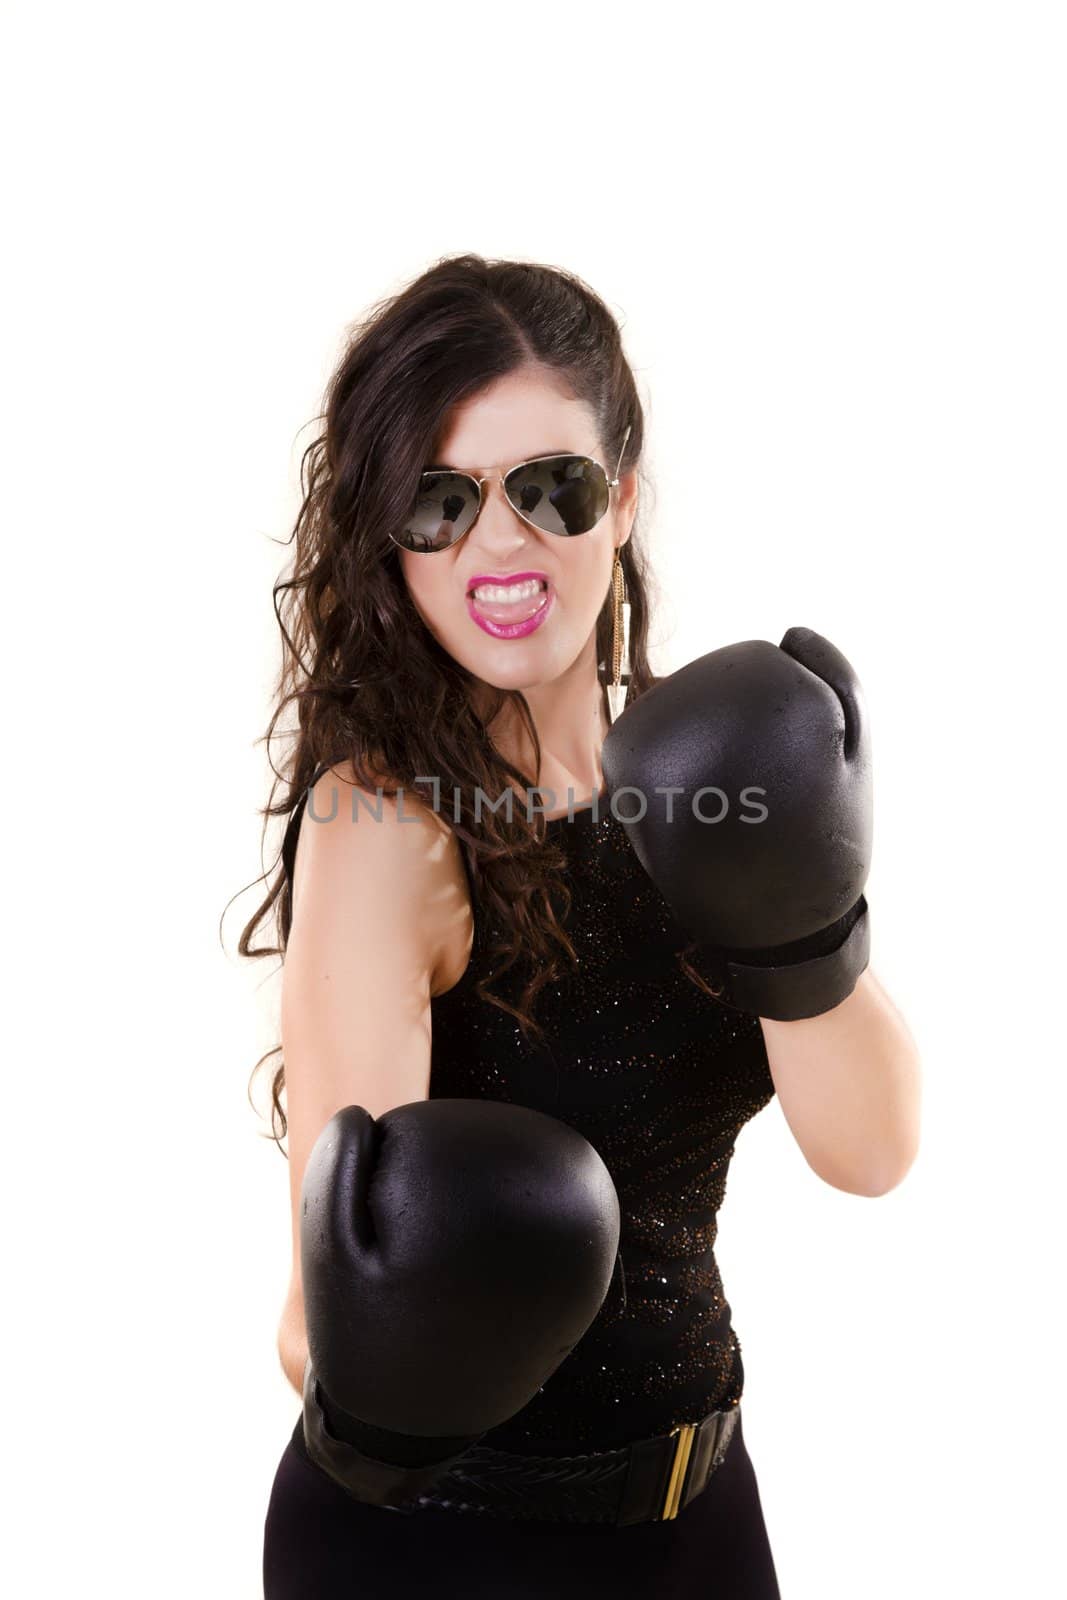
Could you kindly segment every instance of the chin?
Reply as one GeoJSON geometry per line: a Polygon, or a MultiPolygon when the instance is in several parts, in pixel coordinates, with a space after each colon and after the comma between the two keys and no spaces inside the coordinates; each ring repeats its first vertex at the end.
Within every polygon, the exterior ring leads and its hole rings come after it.
{"type": "Polygon", "coordinates": [[[557,675],[553,662],[545,661],[533,662],[534,651],[518,652],[513,644],[509,644],[501,650],[476,651],[457,658],[471,672],[482,681],[499,689],[532,689],[550,681],[557,675]]]}

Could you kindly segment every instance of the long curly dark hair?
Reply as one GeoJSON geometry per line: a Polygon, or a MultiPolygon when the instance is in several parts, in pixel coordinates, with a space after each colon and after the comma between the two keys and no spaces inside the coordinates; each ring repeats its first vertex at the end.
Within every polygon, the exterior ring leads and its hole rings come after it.
{"type": "MultiPolygon", "coordinates": [[[[273,588],[284,653],[265,741],[275,782],[263,819],[290,815],[320,766],[350,760],[359,787],[395,796],[398,787],[434,799],[416,775],[433,773],[457,804],[445,813],[466,857],[478,910],[499,937],[491,963],[494,982],[517,964],[525,982],[515,1006],[479,980],[478,996],[514,1016],[526,1036],[543,1034],[532,1010],[541,988],[559,978],[564,956],[575,966],[576,954],[562,924],[570,905],[563,850],[547,837],[543,818],[518,807],[474,815],[474,794],[502,795],[512,779],[522,790],[534,780],[500,755],[485,731],[508,700],[527,730],[540,768],[541,750],[527,700],[520,690],[494,689],[488,714],[476,715],[470,691],[476,680],[437,643],[412,603],[389,532],[402,524],[414,501],[418,479],[449,408],[518,369],[534,365],[552,370],[591,408],[607,461],[616,463],[627,427],[631,428],[619,475],[636,468],[647,499],[648,481],[640,466],[644,437],[643,411],[617,323],[603,301],[578,276],[548,265],[461,254],[437,262],[349,329],[345,350],[327,386],[314,437],[300,458],[302,502],[290,540],[296,539],[292,566],[273,588]],[[270,744],[281,737],[295,740],[284,762],[275,762],[270,744]],[[280,734],[277,726],[294,704],[297,730],[280,734]]],[[[620,553],[630,604],[630,703],[655,683],[647,658],[650,579],[641,537],[640,512],[620,553]]],[[[291,919],[291,888],[279,855],[270,889],[240,934],[239,954],[253,958],[285,954],[291,919]],[[252,937],[272,909],[279,943],[253,946],[252,937]]],[[[596,625],[596,653],[602,684],[610,680],[613,599],[609,585],[596,625]]],[[[287,1130],[282,1061],[271,1085],[271,1135],[280,1146],[287,1130]]],[[[282,1051],[279,1044],[254,1066],[248,1088],[265,1062],[282,1051]]]]}

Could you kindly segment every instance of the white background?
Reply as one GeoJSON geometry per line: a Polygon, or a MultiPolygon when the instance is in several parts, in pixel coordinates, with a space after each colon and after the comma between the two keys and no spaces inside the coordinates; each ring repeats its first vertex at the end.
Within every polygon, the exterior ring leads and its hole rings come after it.
{"type": "Polygon", "coordinates": [[[490,7],[123,5],[4,6],[4,491],[9,1021],[2,1099],[6,1203],[8,1548],[13,1593],[255,1597],[269,1485],[299,1408],[279,1369],[274,1336],[290,1267],[287,1169],[244,1097],[251,1064],[278,1039],[276,965],[235,955],[279,838],[259,839],[268,786],[262,738],[279,654],[270,590],[287,559],[300,449],[348,324],[441,256],[464,250],[550,262],[580,273],[617,312],[648,412],[653,546],[667,606],[655,627],[654,667],[666,671],[717,645],[808,624],[842,647],[864,681],[874,736],[876,799],[872,964],[910,1023],[925,1057],[924,1148],[905,1184],[877,1201],[838,1193],[809,1171],[774,1100],[738,1141],[718,1253],[746,1360],[746,1434],[786,1600],[1045,1594],[1062,1584],[1062,1342],[1062,776],[1065,310],[1063,44],[1056,5],[932,3],[490,7]]]}

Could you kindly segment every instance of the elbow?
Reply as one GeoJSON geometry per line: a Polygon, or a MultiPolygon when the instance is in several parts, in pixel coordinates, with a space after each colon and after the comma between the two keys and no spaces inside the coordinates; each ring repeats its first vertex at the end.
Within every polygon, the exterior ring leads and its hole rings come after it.
{"type": "Polygon", "coordinates": [[[851,1186],[848,1191],[861,1197],[870,1198],[879,1198],[893,1191],[903,1180],[905,1173],[900,1172],[890,1176],[873,1175],[866,1181],[851,1186]]]}
{"type": "Polygon", "coordinates": [[[857,1171],[824,1170],[816,1169],[818,1176],[831,1186],[843,1192],[867,1198],[878,1198],[890,1193],[904,1181],[914,1163],[918,1148],[913,1148],[891,1160],[866,1164],[857,1171]]]}
{"type": "Polygon", "coordinates": [[[308,1355],[308,1343],[302,1303],[290,1298],[280,1321],[276,1343],[281,1368],[286,1378],[298,1395],[302,1398],[304,1370],[308,1355]]]}
{"type": "Polygon", "coordinates": [[[299,1397],[303,1398],[303,1381],[308,1352],[306,1339],[295,1339],[291,1337],[279,1337],[277,1347],[281,1369],[289,1383],[299,1397]]]}

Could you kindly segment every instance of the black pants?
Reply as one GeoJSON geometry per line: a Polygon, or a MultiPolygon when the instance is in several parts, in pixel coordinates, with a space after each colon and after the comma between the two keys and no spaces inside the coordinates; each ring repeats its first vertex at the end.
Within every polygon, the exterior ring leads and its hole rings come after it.
{"type": "Polygon", "coordinates": [[[674,1520],[619,1526],[520,1522],[431,1508],[409,1514],[355,1501],[289,1441],[276,1472],[264,1527],[263,1571],[265,1600],[360,1600],[372,1597],[394,1600],[430,1593],[497,1600],[588,1599],[591,1594],[670,1600],[696,1596],[712,1600],[781,1600],[754,1472],[739,1420],[726,1455],[705,1489],[674,1520]]]}

